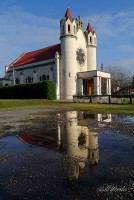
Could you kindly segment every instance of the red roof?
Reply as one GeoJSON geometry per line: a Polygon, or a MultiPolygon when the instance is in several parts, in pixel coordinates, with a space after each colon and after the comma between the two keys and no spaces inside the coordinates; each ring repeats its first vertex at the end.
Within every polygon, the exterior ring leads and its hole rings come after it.
{"type": "Polygon", "coordinates": [[[17,59],[12,63],[10,65],[11,68],[12,66],[15,67],[28,64],[42,61],[54,58],[55,57],[55,53],[58,52],[60,52],[61,45],[59,44],[55,44],[57,45],[50,46],[45,48],[30,52],[25,53],[17,59]]]}
{"type": "Polygon", "coordinates": [[[48,137],[50,138],[45,137],[45,134],[43,137],[39,136],[32,135],[24,133],[20,133],[18,136],[19,139],[25,143],[28,144],[36,145],[41,146],[46,148],[51,149],[54,151],[55,151],[59,152],[60,150],[59,146],[57,144],[57,138],[53,137],[48,137]]]}
{"type": "Polygon", "coordinates": [[[64,17],[67,19],[69,18],[71,22],[73,19],[73,18],[69,8],[68,7],[64,17]]]}
{"type": "Polygon", "coordinates": [[[93,31],[92,27],[88,21],[88,25],[86,30],[89,32],[87,33],[92,32],[93,34],[93,31]]]}

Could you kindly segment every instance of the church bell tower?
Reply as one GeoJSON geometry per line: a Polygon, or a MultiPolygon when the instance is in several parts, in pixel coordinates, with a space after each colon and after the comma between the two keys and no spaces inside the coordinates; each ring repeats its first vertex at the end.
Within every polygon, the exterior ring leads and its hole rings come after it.
{"type": "Polygon", "coordinates": [[[97,40],[95,31],[93,30],[91,25],[89,22],[86,30],[85,33],[85,34],[87,41],[87,71],[96,70],[96,52],[97,40]]]}
{"type": "Polygon", "coordinates": [[[60,31],[61,49],[61,67],[62,65],[61,72],[62,77],[60,82],[65,83],[61,85],[61,98],[64,99],[72,99],[72,96],[76,94],[76,39],[77,41],[76,32],[76,22],[74,18],[73,18],[69,8],[68,8],[63,19],[61,19],[60,24],[60,31]]]}

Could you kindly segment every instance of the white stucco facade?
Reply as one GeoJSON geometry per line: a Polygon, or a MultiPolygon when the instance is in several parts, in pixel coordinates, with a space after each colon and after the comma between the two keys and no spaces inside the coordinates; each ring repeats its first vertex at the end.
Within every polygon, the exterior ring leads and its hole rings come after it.
{"type": "Polygon", "coordinates": [[[71,14],[69,9],[66,10],[65,16],[61,19],[60,24],[60,44],[56,45],[32,52],[25,53],[8,66],[6,66],[6,72],[5,77],[11,79],[13,84],[36,83],[45,80],[49,80],[53,81],[56,85],[56,93],[57,99],[73,99],[73,95],[102,95],[102,86],[101,82],[102,78],[105,79],[106,85],[105,94],[111,94],[111,79],[110,74],[106,73],[102,71],[97,71],[96,64],[96,53],[97,39],[96,34],[89,22],[86,30],[83,30],[83,25],[81,18],[73,18],[71,14]]]}

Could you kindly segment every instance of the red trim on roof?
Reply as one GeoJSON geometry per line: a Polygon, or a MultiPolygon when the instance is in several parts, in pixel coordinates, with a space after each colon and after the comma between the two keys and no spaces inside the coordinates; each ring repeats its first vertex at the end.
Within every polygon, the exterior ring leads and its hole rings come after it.
{"type": "Polygon", "coordinates": [[[92,27],[88,21],[88,25],[86,30],[89,32],[87,33],[92,32],[93,34],[93,31],[92,27]]]}
{"type": "Polygon", "coordinates": [[[57,45],[50,46],[45,48],[30,52],[28,52],[23,55],[18,59],[13,62],[10,66],[10,67],[14,66],[12,67],[16,67],[32,63],[40,62],[42,61],[51,59],[55,57],[55,53],[58,52],[60,52],[61,46],[60,44],[55,44],[57,45]]]}
{"type": "Polygon", "coordinates": [[[69,18],[71,22],[73,19],[73,18],[69,8],[68,7],[64,17],[67,19],[69,18]]]}

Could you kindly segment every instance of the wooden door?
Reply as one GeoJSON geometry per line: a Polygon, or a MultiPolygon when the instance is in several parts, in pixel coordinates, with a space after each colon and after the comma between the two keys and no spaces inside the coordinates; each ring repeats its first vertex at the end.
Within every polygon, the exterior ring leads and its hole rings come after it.
{"type": "Polygon", "coordinates": [[[89,80],[88,81],[88,95],[90,95],[90,96],[94,94],[94,88],[93,79],[89,80]]]}

